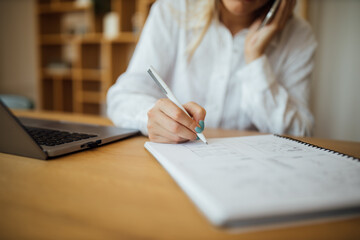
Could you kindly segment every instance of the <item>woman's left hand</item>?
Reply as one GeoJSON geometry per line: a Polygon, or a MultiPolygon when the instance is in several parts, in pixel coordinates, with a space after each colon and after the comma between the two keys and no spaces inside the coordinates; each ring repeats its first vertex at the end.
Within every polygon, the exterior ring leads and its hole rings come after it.
{"type": "Polygon", "coordinates": [[[292,15],[294,8],[296,4],[296,0],[281,0],[280,4],[274,17],[267,25],[260,29],[258,29],[261,23],[263,18],[257,20],[250,26],[249,31],[246,37],[245,44],[245,59],[247,64],[262,56],[265,52],[266,48],[275,34],[280,31],[284,28],[288,20],[292,15]]]}

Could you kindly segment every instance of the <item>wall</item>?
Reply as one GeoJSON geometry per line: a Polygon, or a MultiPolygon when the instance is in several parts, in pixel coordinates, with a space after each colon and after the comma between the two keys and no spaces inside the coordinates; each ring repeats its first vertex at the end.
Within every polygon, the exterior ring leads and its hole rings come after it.
{"type": "Polygon", "coordinates": [[[356,0],[329,0],[309,1],[309,19],[314,29],[319,44],[316,57],[316,68],[313,77],[313,82],[312,105],[316,120],[315,137],[360,141],[360,93],[360,28],[358,24],[360,23],[360,1],[356,0]]]}
{"type": "Polygon", "coordinates": [[[34,101],[37,93],[36,88],[37,79],[36,44],[35,40],[36,34],[36,24],[35,17],[34,0],[0,0],[0,93],[24,95],[34,101]]]}
{"type": "MultiPolygon", "coordinates": [[[[316,67],[313,78],[312,108],[316,119],[315,137],[360,141],[360,84],[360,29],[357,25],[360,21],[360,0],[322,0],[314,1],[308,0],[309,11],[308,15],[319,43],[316,59],[316,67]]],[[[34,7],[33,0],[0,0],[0,93],[11,93],[24,95],[34,100],[36,99],[36,83],[37,75],[35,31],[34,7]]]]}

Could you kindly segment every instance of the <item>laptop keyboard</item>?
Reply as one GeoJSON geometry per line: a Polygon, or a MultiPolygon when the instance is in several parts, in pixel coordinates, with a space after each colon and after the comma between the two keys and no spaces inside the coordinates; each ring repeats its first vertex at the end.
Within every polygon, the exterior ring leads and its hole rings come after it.
{"type": "Polygon", "coordinates": [[[81,133],[73,133],[65,131],[54,130],[50,129],[39,128],[29,127],[25,127],[28,132],[39,145],[54,146],[72,142],[90,138],[97,137],[97,135],[93,135],[81,133]]]}

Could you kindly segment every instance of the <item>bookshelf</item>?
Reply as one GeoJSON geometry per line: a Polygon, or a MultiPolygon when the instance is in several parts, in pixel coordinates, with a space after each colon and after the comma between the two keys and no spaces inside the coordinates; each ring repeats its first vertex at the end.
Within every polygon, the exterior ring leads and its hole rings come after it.
{"type": "Polygon", "coordinates": [[[100,115],[104,114],[107,90],[116,80],[119,75],[125,71],[138,39],[142,27],[148,14],[151,4],[156,0],[36,0],[36,13],[38,29],[38,49],[39,55],[38,108],[42,110],[83,113],[100,115]],[[116,15],[115,24],[117,34],[107,37],[104,33],[104,20],[109,12],[116,15]]]}

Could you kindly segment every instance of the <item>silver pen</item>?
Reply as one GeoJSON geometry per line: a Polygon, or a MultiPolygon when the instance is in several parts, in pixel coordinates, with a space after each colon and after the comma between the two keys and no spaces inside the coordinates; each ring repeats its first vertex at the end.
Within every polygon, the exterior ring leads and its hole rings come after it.
{"type": "MultiPolygon", "coordinates": [[[[191,117],[181,104],[179,102],[175,96],[171,91],[164,81],[162,79],[157,73],[151,65],[147,71],[151,77],[159,87],[170,100],[174,103],[191,118],[191,117]]],[[[197,133],[197,135],[204,143],[208,144],[208,143],[205,137],[202,133],[197,133]]]]}

